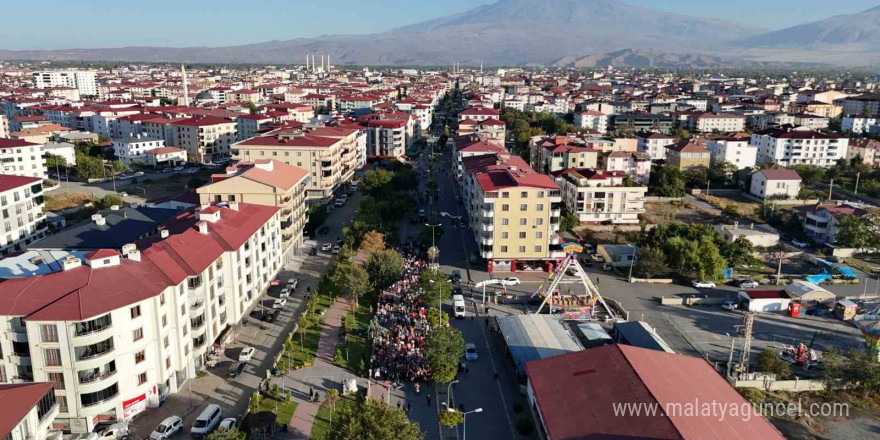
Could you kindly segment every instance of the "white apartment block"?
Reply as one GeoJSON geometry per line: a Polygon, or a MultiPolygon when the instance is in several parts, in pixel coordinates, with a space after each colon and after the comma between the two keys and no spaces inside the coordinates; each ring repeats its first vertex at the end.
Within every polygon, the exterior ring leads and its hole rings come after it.
{"type": "Polygon", "coordinates": [[[769,129],[752,133],[750,144],[758,148],[757,163],[772,163],[784,166],[788,166],[800,164],[814,165],[822,167],[830,167],[839,159],[845,158],[849,140],[842,135],[787,128],[785,129],[769,129]]]}
{"type": "Polygon", "coordinates": [[[245,115],[242,115],[237,118],[237,126],[238,132],[237,137],[237,141],[241,141],[249,139],[255,136],[257,131],[265,125],[273,121],[272,117],[266,115],[254,114],[249,114],[245,115]]]}
{"type": "Polygon", "coordinates": [[[43,178],[27,177],[1,174],[0,179],[0,214],[3,228],[0,232],[0,255],[5,255],[25,249],[27,245],[43,237],[46,233],[46,226],[42,182],[43,178]]]}
{"type": "Polygon", "coordinates": [[[642,133],[637,136],[637,151],[645,153],[653,160],[665,160],[667,147],[675,143],[675,138],[664,134],[651,132],[653,133],[642,133]]]}
{"type": "Polygon", "coordinates": [[[574,124],[579,127],[588,129],[602,133],[606,133],[608,126],[608,117],[609,116],[594,110],[585,110],[574,115],[574,124]]]}
{"type": "Polygon", "coordinates": [[[236,142],[237,134],[237,123],[228,119],[208,116],[176,120],[170,123],[174,131],[174,146],[185,149],[189,158],[193,161],[203,163],[210,163],[214,160],[229,157],[231,146],[236,142]]]}
{"type": "Polygon", "coordinates": [[[853,96],[844,98],[843,103],[842,115],[855,116],[880,117],[880,95],[874,94],[876,95],[853,96]]]}
{"type": "Polygon", "coordinates": [[[9,137],[10,130],[9,127],[9,122],[7,117],[3,115],[0,115],[0,138],[5,138],[9,137]]]}
{"type": "Polygon", "coordinates": [[[46,382],[34,383],[17,383],[11,384],[0,375],[0,399],[3,403],[4,420],[0,428],[0,438],[7,440],[45,440],[50,437],[53,422],[59,411],[59,406],[53,388],[54,384],[46,382]]]}
{"type": "Polygon", "coordinates": [[[756,165],[758,148],[749,144],[751,138],[747,135],[732,135],[709,141],[706,146],[711,151],[710,162],[713,166],[722,161],[735,165],[737,169],[752,168],[756,165]]]}
{"type": "Polygon", "coordinates": [[[83,71],[77,70],[67,71],[54,70],[50,71],[44,71],[34,72],[32,78],[34,83],[34,87],[39,89],[61,87],[67,87],[76,88],[81,96],[97,96],[98,92],[97,75],[95,71],[83,71]]]}
{"type": "Polygon", "coordinates": [[[571,169],[561,173],[556,180],[562,187],[564,202],[568,211],[576,215],[581,223],[624,224],[634,224],[639,222],[638,215],[645,212],[644,204],[648,186],[623,186],[626,174],[619,171],[599,171],[591,169],[571,169]]]}
{"type": "Polygon", "coordinates": [[[698,132],[712,132],[735,133],[745,130],[745,117],[740,115],[725,113],[715,113],[707,112],[698,116],[693,119],[690,128],[698,132]]]}
{"type": "Polygon", "coordinates": [[[42,179],[47,179],[47,173],[44,156],[43,145],[16,139],[6,139],[0,138],[0,173],[5,174],[39,178],[42,179]]]}
{"type": "Polygon", "coordinates": [[[123,164],[130,165],[134,162],[148,162],[146,155],[148,151],[165,147],[164,139],[154,138],[139,133],[131,137],[120,138],[113,141],[114,154],[123,164]]]}
{"type": "Polygon", "coordinates": [[[258,305],[261,296],[282,266],[279,208],[233,202],[191,208],[175,227],[174,235],[167,230],[143,243],[87,252],[70,251],[67,257],[42,274],[8,280],[0,286],[0,318],[2,329],[0,370],[19,380],[54,382],[59,409],[56,425],[76,433],[91,432],[99,421],[128,421],[149,407],[156,407],[170,393],[177,393],[205,364],[207,354],[215,343],[224,346],[240,320],[258,305]]]}
{"type": "Polygon", "coordinates": [[[750,193],[765,200],[778,197],[788,199],[795,199],[800,191],[801,178],[794,170],[781,169],[777,170],[764,170],[754,173],[751,180],[750,193]]]}
{"type": "Polygon", "coordinates": [[[855,134],[862,134],[870,131],[870,127],[878,125],[878,119],[873,117],[853,116],[843,116],[841,119],[841,131],[845,132],[849,131],[855,134]]]}

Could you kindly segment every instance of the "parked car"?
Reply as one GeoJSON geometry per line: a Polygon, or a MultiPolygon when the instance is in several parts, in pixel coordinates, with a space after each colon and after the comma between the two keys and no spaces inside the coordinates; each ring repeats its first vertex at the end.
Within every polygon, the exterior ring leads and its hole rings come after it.
{"type": "Polygon", "coordinates": [[[727,300],[722,303],[721,307],[726,310],[731,311],[737,310],[738,309],[738,305],[735,301],[727,300]]]}
{"type": "Polygon", "coordinates": [[[272,308],[275,309],[281,309],[286,305],[287,301],[288,300],[284,298],[280,298],[273,301],[272,308]]]}
{"type": "Polygon", "coordinates": [[[199,439],[206,437],[209,434],[215,429],[221,420],[222,416],[222,412],[220,406],[216,404],[210,404],[199,414],[193,423],[191,429],[190,434],[192,438],[199,439]]]}
{"type": "Polygon", "coordinates": [[[137,177],[144,176],[144,172],[140,171],[133,173],[133,176],[137,177]]]}
{"type": "Polygon", "coordinates": [[[450,276],[450,279],[456,284],[460,282],[462,278],[461,272],[458,270],[453,270],[450,276]]]}
{"type": "Polygon", "coordinates": [[[228,431],[236,427],[237,425],[237,419],[235,418],[227,418],[223,420],[222,420],[218,427],[218,429],[225,429],[228,431]]]}
{"type": "Polygon", "coordinates": [[[738,283],[738,287],[747,289],[756,288],[759,286],[759,283],[753,280],[749,279],[744,279],[746,280],[740,280],[738,283]]]}
{"type": "Polygon", "coordinates": [[[275,321],[279,315],[281,310],[275,309],[272,310],[267,312],[262,317],[263,321],[268,322],[270,323],[275,321]]]}
{"type": "Polygon", "coordinates": [[[331,250],[333,245],[332,244],[328,242],[329,243],[323,243],[321,246],[321,251],[327,252],[331,250]]]}
{"type": "Polygon", "coordinates": [[[332,251],[333,254],[339,254],[341,249],[342,248],[338,245],[334,245],[336,246],[333,246],[332,251]]]}
{"type": "Polygon", "coordinates": [[[176,433],[181,430],[183,422],[181,417],[175,415],[165,418],[150,435],[150,440],[166,440],[176,433]]]}
{"type": "Polygon", "coordinates": [[[507,286],[513,286],[518,285],[521,283],[518,277],[512,276],[503,279],[503,284],[507,286]]]}
{"type": "Polygon", "coordinates": [[[709,281],[701,281],[693,280],[692,283],[693,287],[698,288],[715,288],[716,286],[715,282],[709,281]]]}
{"type": "Polygon", "coordinates": [[[320,226],[317,231],[318,234],[325,234],[329,232],[329,227],[325,225],[321,226],[320,226]]]}
{"type": "Polygon", "coordinates": [[[467,343],[466,346],[466,351],[465,355],[467,360],[470,361],[476,361],[478,357],[477,351],[474,343],[467,343]]]}
{"type": "Polygon", "coordinates": [[[298,285],[299,279],[300,278],[292,278],[287,281],[287,286],[292,290],[290,291],[294,291],[298,285]]]}
{"type": "Polygon", "coordinates": [[[598,254],[591,254],[590,257],[592,260],[598,263],[603,263],[605,262],[604,257],[598,254]]]}
{"type": "Polygon", "coordinates": [[[279,298],[289,298],[291,293],[291,290],[289,286],[285,286],[281,291],[279,295],[279,298]]]}
{"type": "Polygon", "coordinates": [[[313,256],[317,255],[318,251],[318,249],[317,247],[313,247],[309,250],[308,255],[313,256]]]}
{"type": "Polygon", "coordinates": [[[338,208],[343,206],[344,204],[344,200],[340,198],[338,199],[336,199],[334,203],[334,206],[338,208]]]}
{"type": "Polygon", "coordinates": [[[249,346],[245,346],[239,354],[238,361],[243,362],[247,362],[251,361],[255,353],[255,348],[249,346]]]}
{"type": "Polygon", "coordinates": [[[585,267],[592,267],[593,265],[593,260],[588,257],[582,257],[580,260],[580,264],[585,267]]]}
{"type": "Polygon", "coordinates": [[[797,239],[794,239],[790,241],[793,245],[799,248],[806,248],[810,245],[809,244],[803,241],[801,241],[797,239]]]}
{"type": "Polygon", "coordinates": [[[238,361],[233,363],[230,367],[227,373],[227,379],[233,379],[239,376],[243,371],[247,363],[238,361]]]}

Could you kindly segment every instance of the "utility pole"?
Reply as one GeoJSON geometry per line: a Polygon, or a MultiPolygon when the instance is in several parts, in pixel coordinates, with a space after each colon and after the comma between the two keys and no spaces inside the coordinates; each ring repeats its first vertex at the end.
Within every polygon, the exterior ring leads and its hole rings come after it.
{"type": "Polygon", "coordinates": [[[834,179],[830,179],[829,190],[828,197],[828,201],[831,201],[832,199],[833,187],[834,183],[834,179]]]}
{"type": "Polygon", "coordinates": [[[756,316],[756,312],[746,312],[744,316],[744,320],[742,332],[743,336],[743,346],[741,354],[740,366],[742,374],[746,374],[748,372],[749,364],[749,359],[752,340],[753,326],[756,316]]]}
{"type": "Polygon", "coordinates": [[[862,173],[858,172],[857,173],[854,190],[854,194],[858,194],[858,189],[860,174],[862,173]]]}
{"type": "Polygon", "coordinates": [[[732,365],[735,348],[735,344],[736,340],[735,338],[731,338],[731,344],[727,366],[726,378],[729,378],[730,376],[732,365]]]}
{"type": "MultiPolygon", "coordinates": [[[[633,268],[637,255],[637,247],[633,246],[634,248],[633,259],[632,257],[631,263],[629,269],[628,282],[631,283],[633,282],[632,274],[633,272],[633,268]]],[[[707,196],[708,194],[708,189],[707,191],[707,196]]]]}

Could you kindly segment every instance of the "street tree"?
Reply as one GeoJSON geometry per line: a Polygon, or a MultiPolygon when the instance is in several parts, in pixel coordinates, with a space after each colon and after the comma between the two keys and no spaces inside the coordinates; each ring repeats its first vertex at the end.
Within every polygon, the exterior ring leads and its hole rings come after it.
{"type": "Polygon", "coordinates": [[[759,353],[756,359],[759,371],[769,374],[775,375],[777,379],[786,379],[791,373],[790,363],[782,358],[778,351],[770,348],[766,348],[759,353]]]}
{"type": "Polygon", "coordinates": [[[681,171],[674,167],[666,166],[664,167],[655,167],[650,176],[649,189],[650,194],[662,197],[682,197],[684,194],[685,179],[681,171]]]}
{"type": "Polygon", "coordinates": [[[388,183],[390,183],[394,175],[391,171],[381,170],[371,170],[366,172],[361,184],[364,191],[368,194],[374,196],[381,192],[388,183]]]}
{"type": "Polygon", "coordinates": [[[405,262],[397,251],[390,249],[372,253],[368,258],[364,267],[374,288],[378,290],[383,290],[394,284],[403,275],[405,267],[405,262]]]}
{"type": "Polygon", "coordinates": [[[654,276],[663,274],[669,272],[669,267],[667,264],[667,258],[662,249],[652,247],[648,247],[639,251],[635,265],[634,270],[637,273],[642,274],[647,278],[653,278],[654,276]]]}
{"type": "Polygon", "coordinates": [[[439,417],[439,421],[442,425],[450,428],[454,428],[464,422],[464,416],[461,412],[453,410],[441,410],[438,415],[439,417]]]}
{"type": "Polygon", "coordinates": [[[429,306],[433,307],[439,304],[440,299],[444,300],[451,298],[451,285],[448,281],[448,275],[442,272],[426,268],[421,271],[418,286],[420,288],[422,300],[429,306]]]}
{"type": "Polygon", "coordinates": [[[364,233],[361,240],[360,249],[370,253],[377,251],[381,251],[385,249],[385,236],[381,232],[374,230],[364,233]]]}
{"type": "Polygon", "coordinates": [[[449,315],[441,310],[437,308],[430,308],[426,314],[426,318],[429,324],[430,325],[435,328],[449,323],[449,315]]]}
{"type": "Polygon", "coordinates": [[[835,236],[837,243],[846,247],[860,249],[877,247],[880,241],[875,224],[871,223],[873,220],[878,220],[869,214],[861,217],[853,216],[844,216],[839,219],[835,236]]]}
{"type": "Polygon", "coordinates": [[[453,380],[457,372],[458,364],[465,351],[465,342],[460,331],[452,327],[440,327],[435,329],[426,337],[425,344],[425,357],[430,368],[431,366],[432,378],[435,382],[442,383],[447,383],[453,380]]]}
{"type": "Polygon", "coordinates": [[[573,231],[576,227],[580,225],[579,219],[575,214],[571,213],[567,213],[562,216],[560,223],[560,229],[564,231],[573,231]]]}
{"type": "Polygon", "coordinates": [[[331,279],[341,292],[349,294],[355,301],[356,306],[359,299],[370,290],[370,281],[368,273],[363,267],[349,263],[341,263],[336,266],[331,279]]]}
{"type": "Polygon", "coordinates": [[[417,423],[410,422],[403,411],[373,399],[359,400],[354,406],[347,406],[336,413],[326,438],[337,440],[384,440],[388,439],[401,440],[423,440],[424,436],[417,423]]]}

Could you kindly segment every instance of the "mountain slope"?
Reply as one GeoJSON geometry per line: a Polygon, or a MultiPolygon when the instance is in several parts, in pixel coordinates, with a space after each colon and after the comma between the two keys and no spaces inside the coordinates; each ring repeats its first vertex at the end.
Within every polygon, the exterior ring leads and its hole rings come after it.
{"type": "Polygon", "coordinates": [[[836,16],[810,23],[794,26],[771,32],[755,35],[736,42],[735,46],[747,48],[770,48],[774,47],[801,48],[825,47],[838,45],[852,49],[859,47],[876,50],[880,45],[880,6],[854,14],[836,16]]]}
{"type": "Polygon", "coordinates": [[[545,64],[572,54],[608,52],[632,47],[670,51],[704,51],[731,40],[758,33],[757,29],[721,20],[698,18],[639,7],[613,0],[500,0],[495,3],[445,17],[370,35],[336,35],[217,48],[161,48],[135,47],[112,49],[78,49],[51,51],[0,51],[0,59],[32,59],[106,61],[154,61],[234,63],[302,63],[305,52],[330,52],[334,64],[446,65],[455,61],[468,64],[545,64]]]}

